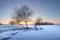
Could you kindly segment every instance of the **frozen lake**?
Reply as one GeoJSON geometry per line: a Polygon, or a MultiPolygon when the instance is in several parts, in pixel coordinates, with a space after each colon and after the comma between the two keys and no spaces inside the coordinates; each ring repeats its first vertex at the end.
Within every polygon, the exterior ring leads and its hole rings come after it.
{"type": "Polygon", "coordinates": [[[29,28],[33,28],[33,29],[29,29],[27,30],[27,29],[21,29],[22,27],[14,25],[14,26],[11,26],[11,25],[0,25],[0,31],[2,31],[2,32],[0,32],[0,40],[60,40],[60,25],[39,25],[37,26],[39,29],[36,30],[34,27],[34,25],[29,25],[29,28]],[[43,29],[40,29],[40,28],[43,28],[43,29]],[[4,30],[6,30],[5,32],[4,30]],[[14,30],[15,29],[15,30],[14,30]],[[21,30],[20,29],[21,29],[21,30]]]}

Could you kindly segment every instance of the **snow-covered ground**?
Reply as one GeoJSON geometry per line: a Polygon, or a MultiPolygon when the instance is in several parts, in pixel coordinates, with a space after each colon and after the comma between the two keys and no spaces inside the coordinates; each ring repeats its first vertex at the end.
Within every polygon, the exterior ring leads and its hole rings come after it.
{"type": "Polygon", "coordinates": [[[60,40],[60,25],[41,25],[39,26],[38,24],[38,28],[40,29],[36,29],[35,30],[34,25],[29,25],[30,28],[32,27],[33,29],[27,29],[29,30],[25,29],[20,30],[22,27],[14,25],[15,26],[7,25],[0,25],[0,31],[3,31],[1,32],[0,33],[0,40],[60,40]],[[44,29],[41,29],[42,28],[44,29]],[[15,29],[15,30],[14,31],[14,29],[15,29]],[[5,30],[7,31],[4,31],[5,30]]]}
{"type": "Polygon", "coordinates": [[[0,34],[2,32],[14,30],[22,29],[24,27],[17,25],[0,25],[0,34]]]}

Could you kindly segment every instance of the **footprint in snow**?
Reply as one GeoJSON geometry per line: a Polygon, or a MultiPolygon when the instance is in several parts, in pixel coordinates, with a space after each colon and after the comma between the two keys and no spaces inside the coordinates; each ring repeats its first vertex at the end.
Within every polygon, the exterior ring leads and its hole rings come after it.
{"type": "Polygon", "coordinates": [[[6,38],[0,40],[7,40],[12,38],[10,37],[8,37],[6,38]]]}

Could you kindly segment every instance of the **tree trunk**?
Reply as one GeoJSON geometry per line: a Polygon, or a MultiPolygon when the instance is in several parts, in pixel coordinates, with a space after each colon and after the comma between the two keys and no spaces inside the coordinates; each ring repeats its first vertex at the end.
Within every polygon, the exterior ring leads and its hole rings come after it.
{"type": "Polygon", "coordinates": [[[35,23],[35,28],[37,28],[37,25],[35,23]]]}
{"type": "Polygon", "coordinates": [[[27,20],[25,18],[25,23],[27,24],[25,24],[28,30],[27,20]]]}

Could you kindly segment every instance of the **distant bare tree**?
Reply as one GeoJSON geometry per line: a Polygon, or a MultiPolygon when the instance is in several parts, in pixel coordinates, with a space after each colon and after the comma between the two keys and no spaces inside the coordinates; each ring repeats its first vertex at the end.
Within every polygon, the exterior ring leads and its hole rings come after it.
{"type": "Polygon", "coordinates": [[[35,28],[37,28],[37,26],[36,25],[40,25],[42,22],[42,18],[37,18],[35,23],[35,28]]]}
{"type": "Polygon", "coordinates": [[[17,24],[18,24],[23,20],[24,20],[27,28],[28,30],[27,22],[29,18],[32,14],[32,12],[28,6],[23,5],[21,8],[16,9],[14,14],[12,14],[12,17],[15,21],[16,19],[17,24]]]}
{"type": "Polygon", "coordinates": [[[10,21],[9,24],[13,25],[16,24],[14,21],[10,21]]]}
{"type": "Polygon", "coordinates": [[[4,25],[1,23],[0,21],[0,25],[4,25]]]}
{"type": "Polygon", "coordinates": [[[0,24],[1,26],[1,21],[0,24]]]}

